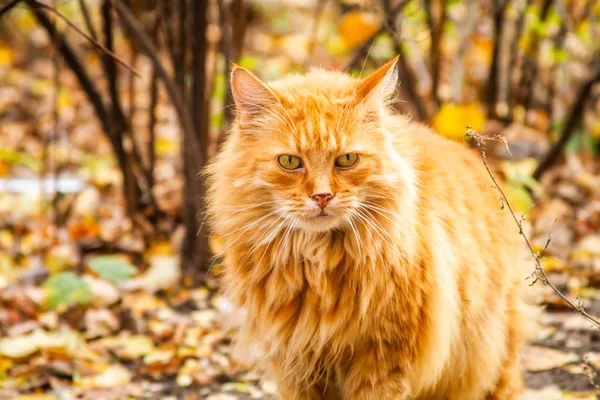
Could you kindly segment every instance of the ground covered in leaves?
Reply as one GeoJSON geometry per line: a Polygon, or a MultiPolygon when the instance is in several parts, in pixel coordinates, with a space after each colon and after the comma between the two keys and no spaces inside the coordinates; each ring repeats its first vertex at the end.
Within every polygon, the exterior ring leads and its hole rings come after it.
{"type": "MultiPolygon", "coordinates": [[[[179,140],[176,116],[161,92],[157,109],[155,178],[157,202],[168,217],[158,232],[173,232],[172,236],[138,232],[124,213],[119,170],[89,104],[72,76],[64,67],[56,77],[48,43],[28,14],[16,9],[13,18],[28,35],[27,41],[0,45],[0,274],[0,399],[40,400],[61,399],[268,399],[276,396],[276,386],[237,364],[231,356],[231,333],[222,329],[219,320],[231,307],[218,293],[218,283],[210,274],[204,287],[184,288],[180,281],[178,250],[181,241],[180,214],[182,179],[179,169],[179,140]],[[26,43],[33,51],[15,53],[15,48],[26,43]]],[[[596,317],[600,314],[600,163],[590,155],[580,134],[567,147],[566,160],[555,166],[539,183],[530,178],[537,159],[551,146],[545,133],[515,123],[507,128],[481,120],[482,135],[501,134],[507,138],[511,154],[501,146],[488,149],[491,162],[507,184],[507,194],[515,209],[526,214],[525,229],[538,250],[543,248],[551,231],[552,241],[540,259],[556,286],[596,317]]],[[[600,331],[570,310],[550,288],[538,282],[530,288],[533,299],[545,307],[535,341],[523,353],[528,390],[523,400],[596,399],[600,393],[594,371],[600,366],[600,331]]],[[[302,55],[308,39],[282,35],[275,46],[280,58],[241,60],[249,67],[258,62],[273,77],[291,69],[289,60],[302,55]]],[[[143,77],[134,84],[136,112],[132,112],[133,131],[144,131],[149,123],[145,112],[148,107],[149,65],[141,58],[136,65],[143,77]]],[[[461,136],[466,123],[473,125],[474,110],[452,108],[439,113],[433,123],[448,130],[447,136],[461,136]]],[[[99,56],[87,52],[86,63],[93,72],[100,70],[99,56]]],[[[373,58],[391,56],[375,45],[373,58]]],[[[333,40],[328,45],[338,52],[340,43],[333,40]]],[[[215,88],[223,96],[222,80],[215,88]]]]}

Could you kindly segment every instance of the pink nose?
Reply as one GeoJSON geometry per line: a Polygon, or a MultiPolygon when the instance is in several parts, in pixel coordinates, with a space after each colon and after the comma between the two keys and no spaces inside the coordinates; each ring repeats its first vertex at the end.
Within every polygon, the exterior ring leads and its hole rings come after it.
{"type": "Polygon", "coordinates": [[[326,193],[322,194],[316,194],[311,197],[316,201],[316,202],[319,206],[322,209],[326,207],[328,203],[333,197],[334,196],[330,193],[326,193]]]}

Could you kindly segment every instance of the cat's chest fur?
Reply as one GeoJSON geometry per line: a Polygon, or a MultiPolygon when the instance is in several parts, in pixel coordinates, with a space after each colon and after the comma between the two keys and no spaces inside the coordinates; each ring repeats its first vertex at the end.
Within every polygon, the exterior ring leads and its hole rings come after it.
{"type": "Polygon", "coordinates": [[[248,321],[256,336],[264,338],[272,349],[310,349],[316,353],[326,352],[341,353],[346,347],[355,345],[358,337],[368,334],[364,327],[374,328],[371,320],[393,296],[395,283],[393,275],[392,260],[386,259],[386,252],[382,248],[377,260],[359,257],[350,250],[356,247],[356,238],[344,233],[338,233],[319,236],[299,234],[292,237],[277,239],[263,249],[264,256],[260,253],[253,259],[252,274],[235,274],[238,289],[245,286],[245,290],[237,290],[239,304],[246,308],[248,321]],[[373,268],[382,268],[382,264],[390,264],[390,280],[374,279],[373,268]],[[350,336],[337,334],[349,329],[357,334],[350,336]],[[263,273],[256,274],[257,269],[263,273]]]}

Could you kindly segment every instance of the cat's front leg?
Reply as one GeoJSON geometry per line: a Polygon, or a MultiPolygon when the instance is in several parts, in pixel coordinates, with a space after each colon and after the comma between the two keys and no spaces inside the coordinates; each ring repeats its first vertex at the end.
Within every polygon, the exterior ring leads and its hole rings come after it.
{"type": "Polygon", "coordinates": [[[380,380],[373,382],[367,379],[357,382],[349,382],[344,391],[344,400],[381,400],[385,399],[394,400],[405,400],[409,399],[409,387],[403,375],[399,374],[393,374],[381,378],[380,380]]]}
{"type": "Polygon", "coordinates": [[[343,400],[406,400],[410,398],[410,388],[404,372],[402,368],[394,357],[390,359],[391,351],[387,353],[387,357],[378,357],[377,354],[382,354],[381,349],[372,349],[372,351],[364,351],[353,358],[352,363],[348,371],[343,388],[343,400]]]}
{"type": "Polygon", "coordinates": [[[282,379],[278,379],[278,386],[279,398],[282,400],[337,400],[337,398],[328,396],[324,393],[323,388],[318,385],[313,384],[309,385],[303,385],[289,378],[284,378],[282,379]]]}
{"type": "Polygon", "coordinates": [[[281,368],[282,363],[271,362],[271,375],[276,381],[280,400],[342,400],[337,396],[332,394],[330,385],[326,385],[318,379],[303,379],[286,369],[281,368]]]}

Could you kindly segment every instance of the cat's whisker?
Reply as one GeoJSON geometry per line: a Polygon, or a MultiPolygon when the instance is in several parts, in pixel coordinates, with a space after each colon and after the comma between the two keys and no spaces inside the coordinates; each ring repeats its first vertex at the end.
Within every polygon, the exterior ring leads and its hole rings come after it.
{"type": "Polygon", "coordinates": [[[375,203],[364,200],[363,204],[365,208],[369,208],[376,212],[380,213],[380,215],[384,217],[397,226],[398,226],[397,222],[393,220],[389,217],[382,213],[384,213],[396,217],[407,222],[409,222],[428,230],[431,230],[431,228],[415,221],[412,221],[401,215],[397,213],[390,211],[390,210],[380,206],[375,203]]]}
{"type": "Polygon", "coordinates": [[[267,201],[259,203],[255,203],[250,205],[236,206],[220,206],[220,208],[227,209],[231,209],[240,210],[235,212],[237,213],[254,207],[258,207],[264,205],[276,203],[280,203],[280,200],[274,200],[270,201],[267,201]]]}
{"type": "Polygon", "coordinates": [[[277,249],[276,248],[275,252],[277,255],[275,262],[275,266],[277,266],[282,252],[286,250],[286,247],[288,242],[292,235],[293,231],[295,228],[299,220],[299,217],[293,217],[293,219],[284,232],[284,240],[279,242],[277,249]],[[281,244],[281,248],[280,250],[280,246],[281,244]]]}
{"type": "Polygon", "coordinates": [[[252,255],[254,251],[260,247],[263,243],[263,238],[268,239],[273,232],[273,231],[270,230],[272,226],[276,224],[282,217],[287,218],[286,216],[282,214],[269,225],[263,232],[257,240],[256,240],[240,263],[241,264],[243,265],[248,258],[252,255]]]}
{"type": "Polygon", "coordinates": [[[393,239],[390,235],[378,221],[374,219],[369,218],[368,214],[363,214],[358,208],[357,211],[363,218],[365,218],[369,225],[380,237],[383,240],[392,248],[397,247],[393,243],[393,239]]]}
{"type": "MultiPolygon", "coordinates": [[[[220,226],[227,226],[232,219],[233,216],[242,212],[255,208],[258,208],[270,204],[281,203],[277,200],[271,201],[254,204],[247,206],[225,206],[222,208],[232,208],[236,210],[231,214],[229,218],[220,221],[220,226]]],[[[200,227],[197,233],[199,233],[202,227],[209,215],[208,212],[203,219],[200,227]]],[[[234,233],[238,230],[234,231],[229,233],[234,233]]],[[[223,238],[227,236],[226,234],[223,238]]]]}
{"type": "MultiPolygon", "coordinates": [[[[231,213],[228,218],[227,218],[222,221],[221,222],[219,226],[226,226],[230,224],[232,222],[237,222],[235,218],[236,215],[242,212],[252,210],[252,209],[261,207],[263,206],[252,206],[245,209],[246,210],[241,210],[231,213]]],[[[271,213],[275,213],[279,211],[277,210],[272,210],[271,213]]],[[[259,210],[255,210],[252,212],[257,211],[259,210]]],[[[240,229],[242,228],[237,228],[240,229]]],[[[230,232],[233,233],[235,232],[230,232]]]]}
{"type": "Polygon", "coordinates": [[[365,229],[369,235],[370,239],[372,244],[374,241],[373,232],[372,234],[371,230],[372,229],[375,230],[370,221],[363,216],[360,210],[361,209],[351,210],[351,215],[355,216],[363,225],[366,229],[365,229]],[[366,226],[365,221],[369,226],[369,227],[366,226]],[[370,229],[369,228],[370,226],[372,228],[370,229]]]}
{"type": "MultiPolygon", "coordinates": [[[[269,241],[273,240],[276,235],[278,234],[281,227],[284,224],[288,221],[290,217],[286,216],[285,216],[283,221],[275,228],[267,238],[269,241]]],[[[261,257],[256,265],[257,266],[261,266],[264,258],[270,245],[266,245],[261,257]]],[[[259,268],[255,268],[252,280],[254,281],[256,273],[259,268]]]]}
{"type": "MultiPolygon", "coordinates": [[[[283,222],[285,222],[286,216],[281,214],[268,228],[264,230],[260,237],[254,243],[243,258],[240,263],[240,265],[245,265],[246,261],[250,259],[250,258],[260,247],[260,243],[265,237],[269,238],[274,231],[272,231],[269,229],[283,217],[284,218],[283,222]]],[[[255,282],[256,275],[258,271],[261,266],[260,262],[258,263],[254,263],[254,266],[251,281],[255,282]]],[[[265,246],[265,253],[268,248],[270,246],[265,246]]],[[[262,256],[260,261],[262,262],[262,256]]]]}
{"type": "Polygon", "coordinates": [[[362,253],[362,246],[363,248],[362,242],[360,238],[360,236],[352,221],[352,219],[348,216],[346,216],[346,220],[347,220],[354,234],[355,238],[355,239],[357,242],[359,253],[362,253]]]}
{"type": "MultiPolygon", "coordinates": [[[[246,225],[247,228],[242,232],[227,246],[220,252],[219,253],[214,255],[214,259],[213,262],[209,268],[209,272],[213,266],[217,259],[221,257],[224,254],[236,243],[243,237],[244,233],[248,230],[255,224],[259,222],[263,219],[273,214],[275,212],[271,212],[253,223],[246,225]]],[[[227,236],[229,235],[221,237],[221,239],[227,236]]],[[[276,222],[279,218],[279,217],[275,220],[276,222]]],[[[237,231],[240,229],[236,230],[237,231]]]]}
{"type": "Polygon", "coordinates": [[[252,222],[251,222],[244,226],[236,229],[220,237],[220,239],[223,239],[231,235],[240,231],[241,230],[243,230],[241,234],[236,238],[237,239],[251,228],[257,224],[261,221],[277,213],[278,213],[279,210],[273,210],[256,220],[252,222]]]}

